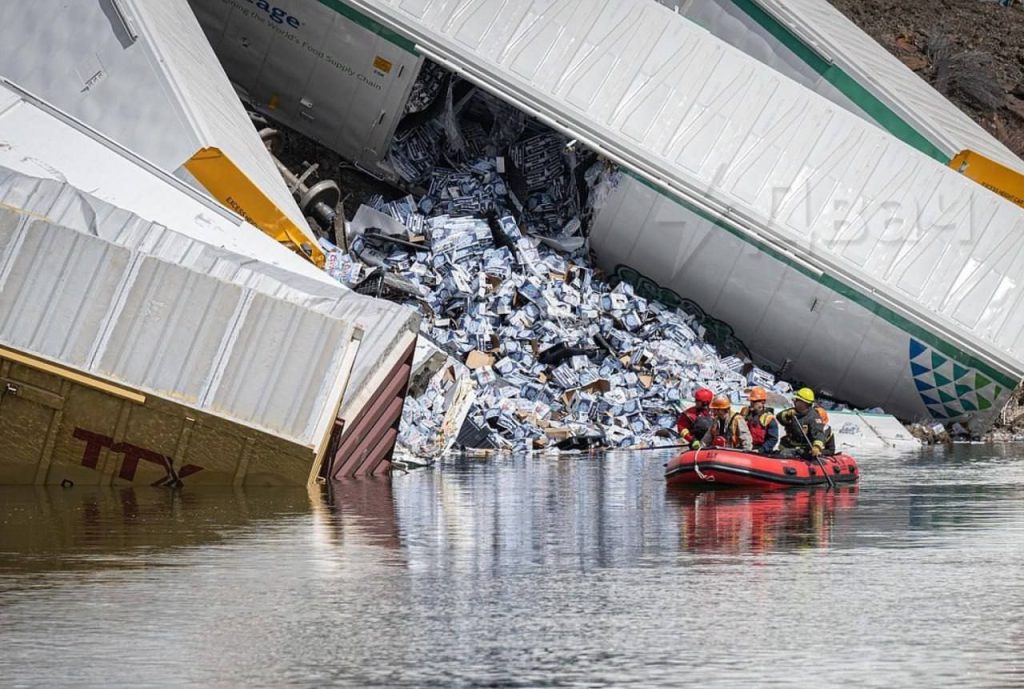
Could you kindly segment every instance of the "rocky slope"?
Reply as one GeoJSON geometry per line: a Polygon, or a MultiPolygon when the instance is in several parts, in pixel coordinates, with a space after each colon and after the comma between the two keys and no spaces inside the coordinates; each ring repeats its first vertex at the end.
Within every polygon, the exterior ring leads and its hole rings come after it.
{"type": "Polygon", "coordinates": [[[1024,156],[1024,9],[1019,5],[1004,7],[993,0],[829,0],[833,5],[913,70],[1019,155],[1024,156]]]}

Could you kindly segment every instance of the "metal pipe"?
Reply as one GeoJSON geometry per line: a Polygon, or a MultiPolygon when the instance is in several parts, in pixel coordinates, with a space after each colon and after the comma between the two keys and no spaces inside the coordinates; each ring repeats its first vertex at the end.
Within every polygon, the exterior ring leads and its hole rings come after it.
{"type": "Polygon", "coordinates": [[[306,179],[317,170],[318,164],[309,165],[298,177],[274,154],[280,144],[280,134],[276,129],[266,128],[260,131],[260,135],[266,146],[279,172],[284,179],[304,216],[312,216],[326,232],[333,227],[337,214],[336,208],[340,198],[340,189],[333,180],[322,180],[310,187],[306,185],[306,179]]]}

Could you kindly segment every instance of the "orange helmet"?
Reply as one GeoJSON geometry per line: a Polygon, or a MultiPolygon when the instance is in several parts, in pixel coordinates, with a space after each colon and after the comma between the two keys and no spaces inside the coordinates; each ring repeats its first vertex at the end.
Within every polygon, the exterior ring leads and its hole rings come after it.
{"type": "Polygon", "coordinates": [[[728,397],[721,395],[717,395],[712,401],[710,405],[710,409],[731,409],[731,403],[728,397]]]}
{"type": "Polygon", "coordinates": [[[762,387],[758,386],[752,388],[748,394],[750,402],[759,401],[767,401],[767,391],[762,387]]]}

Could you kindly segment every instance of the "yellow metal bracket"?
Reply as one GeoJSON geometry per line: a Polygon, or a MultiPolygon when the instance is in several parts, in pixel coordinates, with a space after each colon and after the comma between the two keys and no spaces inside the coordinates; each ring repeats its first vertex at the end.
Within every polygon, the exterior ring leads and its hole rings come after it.
{"type": "Polygon", "coordinates": [[[949,166],[974,181],[1019,206],[1024,207],[1024,176],[1016,171],[971,150],[963,150],[950,161],[949,166]]]}
{"type": "Polygon", "coordinates": [[[218,148],[208,147],[199,150],[185,164],[186,169],[222,204],[277,241],[303,256],[322,269],[325,264],[325,256],[314,238],[296,224],[218,148]]]}

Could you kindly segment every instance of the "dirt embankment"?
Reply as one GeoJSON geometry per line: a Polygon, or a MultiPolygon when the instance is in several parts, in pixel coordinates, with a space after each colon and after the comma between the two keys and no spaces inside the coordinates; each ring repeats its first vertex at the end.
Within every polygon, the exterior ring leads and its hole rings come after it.
{"type": "Polygon", "coordinates": [[[1019,5],[1004,7],[994,0],[829,0],[833,5],[882,45],[1020,156],[1024,157],[1024,9],[1019,5]]]}

